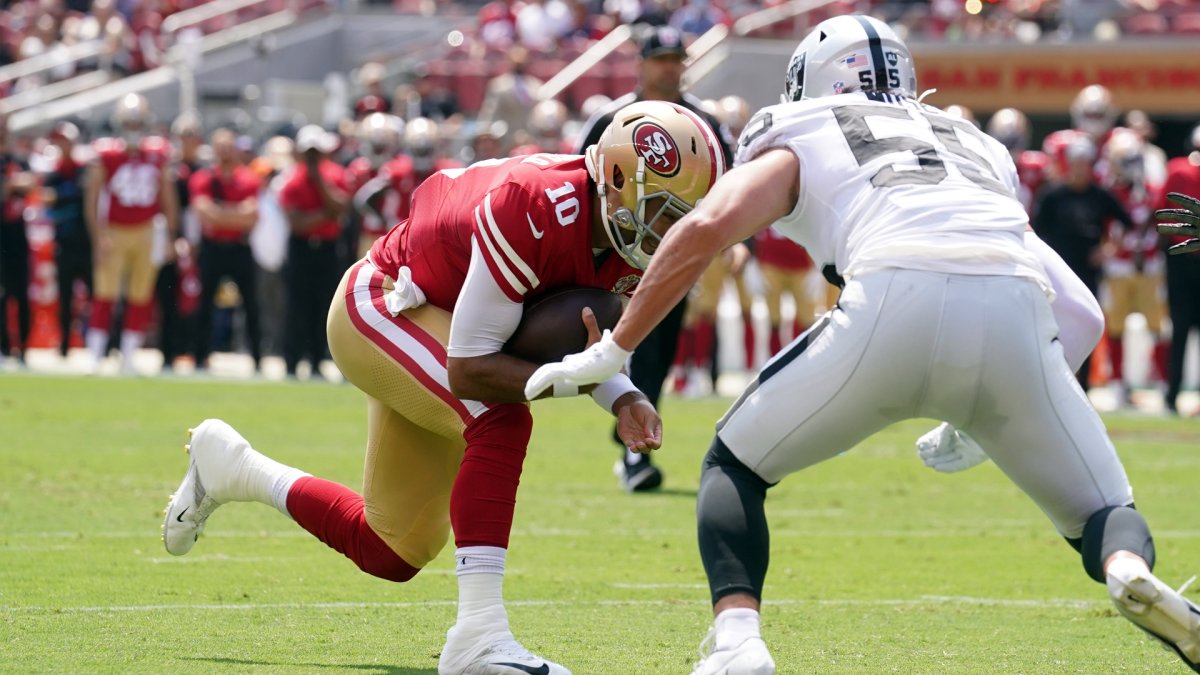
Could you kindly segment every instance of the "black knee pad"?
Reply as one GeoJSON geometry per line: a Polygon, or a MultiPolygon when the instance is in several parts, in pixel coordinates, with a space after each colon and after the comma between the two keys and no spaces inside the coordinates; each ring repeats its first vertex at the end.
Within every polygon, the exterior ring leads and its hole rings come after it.
{"type": "Polygon", "coordinates": [[[1147,523],[1132,505],[1126,506],[1113,506],[1102,509],[1091,516],[1085,525],[1081,542],[1079,547],[1084,567],[1089,576],[1100,583],[1107,583],[1103,564],[1115,552],[1123,550],[1142,556],[1152,571],[1155,563],[1155,549],[1147,523]]]}

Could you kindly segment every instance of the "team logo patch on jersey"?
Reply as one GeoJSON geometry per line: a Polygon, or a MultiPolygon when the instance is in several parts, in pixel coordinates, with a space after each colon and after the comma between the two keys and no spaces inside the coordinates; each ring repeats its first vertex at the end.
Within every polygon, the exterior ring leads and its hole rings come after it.
{"type": "Polygon", "coordinates": [[[612,292],[618,294],[625,294],[632,290],[640,281],[640,276],[631,274],[620,278],[614,284],[612,288],[612,292]]]}
{"type": "Polygon", "coordinates": [[[651,122],[644,122],[635,129],[633,135],[634,143],[638,153],[645,159],[647,168],[664,177],[671,177],[677,174],[681,167],[679,150],[669,133],[660,126],[651,122]]]}

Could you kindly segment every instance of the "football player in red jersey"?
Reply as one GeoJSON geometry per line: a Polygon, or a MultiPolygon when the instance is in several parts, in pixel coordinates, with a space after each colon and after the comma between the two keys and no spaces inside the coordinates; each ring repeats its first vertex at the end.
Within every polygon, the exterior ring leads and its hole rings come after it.
{"type": "Polygon", "coordinates": [[[154,217],[165,215],[170,242],[178,234],[178,198],[168,166],[171,150],[166,138],[148,135],[152,117],[147,100],[139,94],[127,94],[118,103],[112,120],[119,137],[102,139],[96,142],[97,159],[88,171],[84,212],[87,225],[92,237],[94,257],[94,297],[86,343],[97,364],[105,356],[114,305],[124,284],[126,291],[126,306],[120,343],[123,371],[133,373],[133,353],[142,346],[150,318],[157,268],[152,254],[154,217]]]}
{"type": "MultiPolygon", "coordinates": [[[[390,227],[405,217],[401,212],[402,193],[399,189],[387,189],[393,186],[392,174],[397,168],[404,124],[398,116],[384,113],[371,113],[360,122],[358,130],[360,156],[351,161],[347,168],[350,191],[354,195],[353,204],[361,217],[357,249],[359,258],[364,256],[372,243],[390,227]],[[370,183],[370,188],[363,190],[370,183]]],[[[411,193],[410,188],[402,194],[411,193]]]]}
{"type": "Polygon", "coordinates": [[[1046,182],[1049,159],[1045,152],[1029,149],[1030,139],[1029,121],[1025,114],[1014,108],[1004,108],[993,114],[986,127],[986,132],[1009,149],[1017,169],[1020,186],[1018,197],[1032,218],[1038,192],[1046,182]]]}
{"type": "MultiPolygon", "coordinates": [[[[460,611],[440,656],[439,673],[568,673],[567,669],[528,652],[511,635],[501,589],[518,482],[533,423],[523,386],[537,366],[501,351],[521,319],[524,299],[567,284],[631,294],[668,226],[689,211],[725,171],[717,135],[696,115],[672,103],[643,102],[628,106],[586,156],[538,155],[477,163],[468,168],[439,171],[415,191],[412,215],[377,241],[366,258],[347,271],[328,315],[330,352],[348,380],[368,395],[368,434],[364,494],[312,477],[260,455],[230,426],[218,420],[206,420],[191,435],[189,471],[168,506],[163,533],[167,551],[180,556],[190,550],[212,510],[227,501],[257,501],[274,506],[369,573],[393,581],[407,581],[438,555],[454,527],[460,611]]],[[[590,392],[599,405],[617,418],[621,436],[630,449],[647,452],[661,443],[661,418],[640,392],[620,373],[590,392]]],[[[590,332],[598,339],[594,318],[584,313],[590,332]]],[[[580,391],[568,386],[552,393],[563,397],[580,391]]]]}
{"type": "Polygon", "coordinates": [[[1126,227],[1117,220],[1109,220],[1103,264],[1103,278],[1108,288],[1107,327],[1112,378],[1118,385],[1120,404],[1131,404],[1123,369],[1123,328],[1129,315],[1136,312],[1144,316],[1149,332],[1155,339],[1151,361],[1158,376],[1165,382],[1169,342],[1162,333],[1164,314],[1160,297],[1163,284],[1164,260],[1157,231],[1151,222],[1151,213],[1160,186],[1148,183],[1145,171],[1144,141],[1131,130],[1120,128],[1115,130],[1105,148],[1105,160],[1109,179],[1107,187],[1130,215],[1133,227],[1126,227]]]}

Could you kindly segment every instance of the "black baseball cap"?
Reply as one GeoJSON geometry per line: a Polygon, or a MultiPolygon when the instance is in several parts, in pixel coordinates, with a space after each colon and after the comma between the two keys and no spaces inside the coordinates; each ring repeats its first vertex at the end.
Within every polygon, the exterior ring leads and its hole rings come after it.
{"type": "Polygon", "coordinates": [[[641,48],[641,55],[643,59],[672,54],[686,57],[687,53],[684,42],[682,33],[673,27],[667,26],[654,27],[643,40],[641,48]]]}

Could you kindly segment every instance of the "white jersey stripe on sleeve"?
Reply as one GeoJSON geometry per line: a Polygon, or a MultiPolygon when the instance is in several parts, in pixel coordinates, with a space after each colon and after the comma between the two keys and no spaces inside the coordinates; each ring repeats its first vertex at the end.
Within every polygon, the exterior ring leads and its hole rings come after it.
{"type": "Polygon", "coordinates": [[[490,192],[484,199],[483,206],[490,233],[515,268],[520,271],[528,282],[531,289],[535,288],[539,285],[539,281],[535,273],[521,258],[502,234],[496,222],[490,206],[490,192]]]}
{"type": "Polygon", "coordinates": [[[496,265],[510,286],[520,295],[525,295],[529,290],[513,272],[505,258],[501,256],[492,240],[493,234],[484,226],[478,205],[475,210],[475,216],[479,233],[490,257],[494,260],[496,265]]]}

